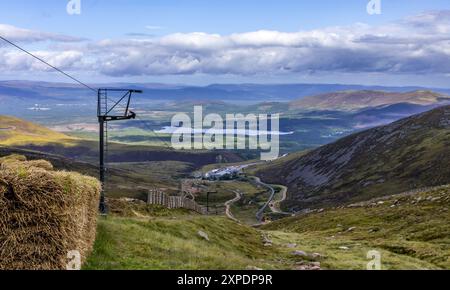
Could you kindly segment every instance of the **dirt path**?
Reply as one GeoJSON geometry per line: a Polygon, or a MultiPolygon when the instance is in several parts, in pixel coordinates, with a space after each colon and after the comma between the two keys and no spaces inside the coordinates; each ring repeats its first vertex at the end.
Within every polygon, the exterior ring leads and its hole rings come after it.
{"type": "Polygon", "coordinates": [[[226,202],[225,204],[226,210],[225,212],[227,217],[232,220],[239,223],[240,221],[234,217],[231,211],[231,206],[235,203],[239,201],[242,197],[242,193],[241,193],[237,191],[233,191],[236,195],[236,197],[235,198],[231,200],[226,202]]]}

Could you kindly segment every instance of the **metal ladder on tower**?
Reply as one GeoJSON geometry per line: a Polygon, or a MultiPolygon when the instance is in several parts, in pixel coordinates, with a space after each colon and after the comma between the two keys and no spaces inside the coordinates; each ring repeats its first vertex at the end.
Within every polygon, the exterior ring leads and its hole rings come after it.
{"type": "Polygon", "coordinates": [[[98,118],[100,131],[99,146],[100,164],[99,168],[100,174],[100,180],[102,184],[102,189],[100,197],[100,203],[99,208],[101,214],[106,215],[107,211],[106,198],[105,194],[106,176],[109,148],[108,141],[109,133],[108,122],[115,121],[135,119],[136,118],[136,114],[130,110],[131,97],[133,93],[143,93],[139,90],[109,89],[98,89],[98,118]],[[107,101],[111,100],[109,93],[116,94],[111,102],[111,108],[107,101]],[[114,99],[118,94],[119,99],[115,100],[114,99]]]}
{"type": "MultiPolygon", "coordinates": [[[[108,129],[108,122],[104,122],[104,144],[103,148],[104,152],[104,165],[105,173],[109,172],[108,171],[108,158],[109,154],[108,129]]],[[[102,115],[106,115],[107,114],[109,110],[108,103],[108,96],[106,91],[102,92],[100,92],[101,104],[101,110],[102,115]]],[[[106,182],[107,175],[106,173],[105,176],[105,180],[106,182]]]]}
{"type": "Polygon", "coordinates": [[[105,176],[105,182],[107,181],[108,173],[109,152],[108,131],[108,122],[105,122],[104,125],[104,146],[104,153],[105,171],[106,175],[105,176]]]}

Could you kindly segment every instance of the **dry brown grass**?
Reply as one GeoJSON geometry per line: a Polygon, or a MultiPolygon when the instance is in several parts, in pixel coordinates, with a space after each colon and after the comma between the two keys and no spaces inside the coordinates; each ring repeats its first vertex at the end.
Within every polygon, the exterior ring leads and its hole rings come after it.
{"type": "Polygon", "coordinates": [[[26,157],[22,155],[14,154],[0,158],[0,164],[7,162],[25,161],[27,161],[26,157]]]}
{"type": "Polygon", "coordinates": [[[52,165],[45,161],[25,161],[24,157],[16,156],[0,159],[0,269],[41,269],[45,270],[54,269],[65,269],[68,261],[67,255],[71,251],[79,251],[83,262],[92,249],[96,233],[96,225],[100,184],[96,179],[75,173],[53,171],[52,165]]]}

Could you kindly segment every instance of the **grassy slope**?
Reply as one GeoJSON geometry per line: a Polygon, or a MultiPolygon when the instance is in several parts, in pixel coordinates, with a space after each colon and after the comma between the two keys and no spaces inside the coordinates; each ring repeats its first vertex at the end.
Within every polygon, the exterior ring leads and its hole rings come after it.
{"type": "Polygon", "coordinates": [[[322,262],[323,267],[335,269],[361,269],[367,263],[366,252],[373,249],[381,251],[384,269],[450,269],[450,228],[448,224],[450,216],[449,210],[450,204],[450,185],[420,192],[393,196],[388,198],[370,201],[354,207],[339,208],[327,210],[321,213],[314,213],[286,219],[264,226],[264,230],[271,231],[276,243],[296,242],[303,251],[319,252],[327,256],[322,262]],[[342,246],[350,248],[348,250],[339,250],[342,246]],[[357,227],[352,231],[348,231],[351,227],[357,227]]]}
{"type": "Polygon", "coordinates": [[[43,143],[60,143],[69,146],[75,144],[77,139],[48,129],[44,127],[14,117],[6,116],[0,116],[0,145],[9,146],[13,145],[17,146],[29,144],[30,142],[43,143]]]}
{"type": "MultiPolygon", "coordinates": [[[[109,168],[117,171],[123,172],[123,179],[119,175],[113,178],[116,188],[110,188],[110,191],[117,191],[116,196],[120,196],[120,191],[130,191],[137,188],[137,184],[131,184],[126,180],[131,177],[139,178],[141,181],[140,187],[147,186],[147,188],[164,188],[172,192],[178,192],[180,187],[180,179],[185,178],[193,170],[193,166],[191,163],[172,161],[156,161],[150,162],[113,163],[109,164],[109,168]]],[[[143,190],[143,194],[147,194],[149,190],[143,190]]]]}
{"type": "Polygon", "coordinates": [[[298,152],[292,153],[284,157],[279,158],[275,160],[257,164],[244,169],[244,172],[248,175],[255,176],[256,174],[257,176],[259,171],[263,171],[280,172],[286,164],[287,163],[294,162],[309,152],[307,151],[302,151],[298,152]]]}
{"type": "Polygon", "coordinates": [[[277,221],[258,229],[235,223],[222,217],[210,217],[193,215],[185,211],[170,211],[161,209],[141,210],[136,214],[141,218],[121,217],[111,217],[99,220],[98,235],[94,251],[84,269],[245,269],[250,266],[265,269],[295,269],[297,263],[315,261],[311,258],[302,258],[291,254],[295,250],[300,250],[310,253],[319,253],[323,256],[314,260],[321,263],[322,269],[350,269],[365,270],[368,262],[367,251],[377,250],[382,253],[382,269],[450,269],[450,227],[448,227],[450,198],[450,185],[424,191],[393,196],[349,207],[332,209],[277,221]],[[268,236],[273,242],[273,247],[264,247],[262,236],[268,236]],[[198,236],[198,231],[203,231],[209,235],[210,242],[198,236]],[[296,243],[296,247],[287,247],[291,243],[296,243]],[[349,250],[339,249],[344,246],[349,250]],[[351,231],[347,230],[352,227],[356,227],[351,231]]]}
{"type": "Polygon", "coordinates": [[[258,231],[249,227],[240,225],[221,217],[207,217],[179,216],[175,218],[153,218],[149,220],[143,219],[121,218],[115,217],[99,221],[98,234],[95,250],[85,267],[87,269],[245,269],[249,266],[260,267],[266,269],[276,269],[290,267],[284,263],[277,261],[277,251],[263,247],[261,235],[258,231]],[[210,241],[206,241],[198,235],[198,231],[203,231],[209,235],[210,241]]]}

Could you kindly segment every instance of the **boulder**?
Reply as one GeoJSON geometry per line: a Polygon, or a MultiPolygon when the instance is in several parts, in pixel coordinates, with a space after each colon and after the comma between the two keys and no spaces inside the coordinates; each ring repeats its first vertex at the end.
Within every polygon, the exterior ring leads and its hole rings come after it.
{"type": "Polygon", "coordinates": [[[297,251],[292,252],[292,255],[296,256],[305,257],[309,257],[309,256],[306,252],[299,250],[295,250],[297,251]]]}
{"type": "Polygon", "coordinates": [[[199,236],[207,241],[210,241],[208,234],[202,231],[198,231],[198,236],[199,236]]]}

